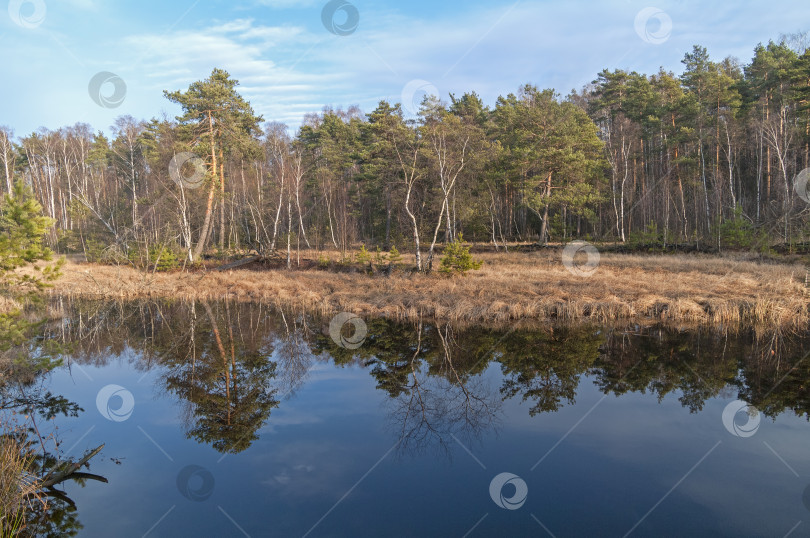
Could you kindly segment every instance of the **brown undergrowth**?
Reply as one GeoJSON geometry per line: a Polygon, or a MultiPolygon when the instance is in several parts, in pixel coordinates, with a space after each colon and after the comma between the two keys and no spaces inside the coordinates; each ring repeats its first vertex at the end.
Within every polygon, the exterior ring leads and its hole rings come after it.
{"type": "Polygon", "coordinates": [[[421,317],[441,322],[481,325],[502,325],[521,320],[600,323],[664,323],[687,326],[704,325],[733,330],[746,328],[806,331],[810,320],[810,295],[805,285],[805,267],[800,264],[764,262],[743,256],[603,254],[597,271],[588,277],[574,276],[564,268],[559,249],[547,249],[535,252],[481,253],[475,256],[485,262],[483,268],[464,277],[414,274],[399,270],[388,276],[319,270],[311,261],[324,253],[303,253],[301,270],[244,268],[221,272],[198,270],[193,272],[147,273],[128,267],[69,262],[51,292],[68,296],[122,299],[145,297],[184,299],[224,299],[266,302],[301,308],[325,315],[339,311],[411,321],[421,317]]]}
{"type": "Polygon", "coordinates": [[[37,493],[39,488],[39,480],[29,472],[33,457],[32,453],[20,445],[14,434],[18,427],[8,423],[0,417],[0,466],[0,536],[15,536],[24,526],[25,511],[29,502],[44,502],[37,493]]]}

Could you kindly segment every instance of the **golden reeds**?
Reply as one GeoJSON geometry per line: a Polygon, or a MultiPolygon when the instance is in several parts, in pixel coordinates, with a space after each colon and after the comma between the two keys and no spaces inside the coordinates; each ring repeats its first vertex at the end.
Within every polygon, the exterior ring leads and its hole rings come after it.
{"type": "Polygon", "coordinates": [[[33,455],[18,443],[11,431],[5,430],[0,437],[0,537],[14,536],[24,527],[26,507],[32,499],[38,502],[39,480],[29,472],[33,455]]]}
{"type": "MultiPolygon", "coordinates": [[[[448,278],[438,274],[416,275],[399,271],[390,276],[326,271],[315,269],[287,271],[283,269],[261,270],[239,269],[226,272],[144,273],[131,268],[69,263],[51,293],[88,297],[124,299],[143,297],[161,297],[181,299],[226,299],[276,303],[304,308],[314,312],[328,314],[339,311],[404,320],[425,317],[444,322],[472,324],[501,324],[521,320],[611,323],[616,322],[666,323],[722,326],[726,328],[806,329],[810,321],[809,296],[800,276],[805,274],[801,265],[768,263],[746,258],[702,255],[647,255],[603,254],[597,271],[587,278],[570,274],[562,264],[560,250],[549,249],[544,251],[475,254],[485,262],[483,269],[461,277],[448,278]]],[[[313,252],[306,257],[317,259],[313,252]]]]}

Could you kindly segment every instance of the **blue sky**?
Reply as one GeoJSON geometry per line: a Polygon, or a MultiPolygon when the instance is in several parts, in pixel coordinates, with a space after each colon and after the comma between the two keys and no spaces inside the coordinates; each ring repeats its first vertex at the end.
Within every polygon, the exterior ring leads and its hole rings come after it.
{"type": "MultiPolygon", "coordinates": [[[[379,100],[418,102],[424,91],[437,91],[443,97],[475,89],[489,105],[526,82],[565,93],[591,81],[602,68],[622,68],[654,73],[660,66],[680,73],[680,60],[694,43],[705,45],[715,59],[733,55],[747,63],[756,44],[786,33],[810,29],[810,8],[806,0],[712,2],[689,0],[514,1],[482,0],[411,1],[349,0],[359,17],[357,28],[346,36],[332,34],[321,21],[326,0],[184,0],[166,1],[63,0],[4,0],[9,9],[0,11],[0,125],[9,125],[20,137],[42,126],[53,129],[83,121],[105,132],[117,116],[128,114],[140,119],[178,114],[178,109],[162,97],[162,89],[185,89],[191,82],[206,77],[215,66],[226,69],[241,82],[241,92],[268,121],[282,121],[296,128],[306,112],[317,112],[325,105],[340,106],[357,105],[370,112],[379,100]],[[98,72],[114,73],[127,85],[123,101],[115,108],[100,107],[90,96],[87,85],[98,72]]],[[[346,23],[346,11],[338,11],[333,20],[339,25],[346,23]]],[[[113,84],[105,84],[101,94],[113,95],[113,84]]]]}

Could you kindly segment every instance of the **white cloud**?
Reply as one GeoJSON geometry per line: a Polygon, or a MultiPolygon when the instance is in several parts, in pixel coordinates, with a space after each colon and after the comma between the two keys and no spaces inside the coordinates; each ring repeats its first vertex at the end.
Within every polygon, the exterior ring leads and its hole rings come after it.
{"type": "Polygon", "coordinates": [[[148,92],[187,87],[191,82],[207,76],[214,67],[224,68],[240,82],[240,90],[251,102],[256,110],[268,119],[293,123],[299,122],[306,110],[296,105],[296,101],[312,102],[324,87],[334,86],[342,76],[326,72],[304,71],[290,60],[299,48],[316,41],[316,37],[307,34],[303,28],[292,26],[266,26],[258,24],[252,19],[237,19],[196,31],[178,31],[163,35],[143,34],[126,37],[123,41],[124,47],[141,60],[129,68],[135,77],[139,72],[148,73],[149,84],[148,92]]]}

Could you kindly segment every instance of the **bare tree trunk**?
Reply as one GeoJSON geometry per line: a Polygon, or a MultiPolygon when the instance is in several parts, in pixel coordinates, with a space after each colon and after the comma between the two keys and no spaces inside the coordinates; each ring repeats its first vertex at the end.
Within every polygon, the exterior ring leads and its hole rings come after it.
{"type": "Polygon", "coordinates": [[[625,187],[629,174],[629,156],[631,145],[631,143],[628,143],[625,149],[625,144],[624,137],[622,137],[622,151],[624,167],[624,176],[620,185],[620,235],[622,243],[626,242],[625,227],[625,187]]]}
{"type": "Polygon", "coordinates": [[[430,271],[432,270],[432,264],[434,256],[435,246],[437,242],[438,234],[441,227],[442,222],[444,218],[445,211],[447,204],[447,198],[445,197],[443,201],[442,207],[439,213],[439,218],[436,226],[434,231],[434,235],[429,250],[427,262],[427,270],[430,271]]]}
{"type": "Polygon", "coordinates": [[[303,219],[300,201],[300,189],[304,173],[302,162],[302,156],[298,152],[294,157],[294,163],[295,169],[294,173],[295,185],[295,200],[299,223],[299,243],[301,235],[302,236],[308,248],[312,248],[307,238],[305,229],[303,223],[303,219]]]}
{"type": "Polygon", "coordinates": [[[386,222],[385,235],[384,250],[390,250],[391,246],[390,238],[391,228],[391,217],[392,215],[391,198],[390,190],[386,188],[386,222]]]}
{"type": "MultiPolygon", "coordinates": [[[[771,190],[771,150],[770,146],[766,146],[766,203],[770,202],[771,190]]],[[[766,90],[765,101],[765,121],[767,125],[770,122],[769,99],[769,94],[766,90]]]]}
{"type": "Polygon", "coordinates": [[[499,250],[499,246],[496,237],[496,224],[495,211],[496,207],[494,195],[491,187],[487,186],[490,194],[491,202],[489,209],[490,216],[491,232],[491,240],[497,251],[499,250]]]}
{"type": "Polygon", "coordinates": [[[733,153],[732,144],[730,136],[729,129],[727,123],[725,124],[726,130],[727,146],[728,148],[727,155],[729,178],[729,184],[732,201],[732,206],[736,209],[737,205],[736,194],[735,195],[733,172],[733,153]]]}
{"type": "Polygon", "coordinates": [[[545,201],[545,205],[542,220],[539,240],[545,245],[548,244],[548,229],[549,207],[549,198],[551,194],[552,184],[552,172],[549,171],[546,182],[546,188],[544,192],[543,198],[545,201]]]}
{"type": "Polygon", "coordinates": [[[224,164],[224,156],[221,148],[220,151],[220,195],[221,199],[220,222],[220,250],[225,251],[226,230],[225,221],[225,197],[224,164]]]}
{"type": "MultiPolygon", "coordinates": [[[[331,237],[333,244],[336,249],[340,248],[336,240],[332,218],[331,197],[330,193],[325,192],[325,197],[327,205],[327,209],[328,225],[330,231],[331,237]]],[[[324,191],[327,191],[326,187],[324,187],[324,191]]]]}
{"type": "Polygon", "coordinates": [[[11,139],[13,135],[12,131],[8,130],[4,128],[0,128],[0,157],[3,161],[7,191],[10,195],[13,191],[12,179],[13,173],[13,162],[14,154],[11,139]]]}
{"type": "Polygon", "coordinates": [[[417,270],[421,272],[422,270],[422,265],[418,226],[417,220],[410,208],[410,199],[413,184],[409,184],[407,191],[404,206],[407,213],[412,222],[415,247],[415,258],[417,270]]]}
{"type": "MultiPolygon", "coordinates": [[[[271,252],[275,251],[276,242],[277,238],[280,215],[282,210],[283,204],[283,189],[279,194],[279,199],[274,222],[273,234],[271,244],[270,250],[271,252]]],[[[283,182],[282,185],[283,188],[283,182]]]]}
{"type": "Polygon", "coordinates": [[[428,256],[427,269],[432,271],[432,264],[439,231],[441,227],[442,220],[446,218],[445,242],[450,241],[453,237],[449,197],[455,186],[459,175],[465,167],[465,161],[469,138],[465,139],[461,152],[460,159],[455,163],[449,158],[447,146],[446,135],[441,132],[434,131],[432,135],[432,143],[439,167],[440,184],[443,192],[443,201],[428,256]]]}
{"type": "Polygon", "coordinates": [[[756,211],[757,223],[759,223],[761,219],[762,193],[763,156],[763,152],[764,136],[762,131],[760,128],[759,135],[759,150],[757,168],[757,191],[756,196],[757,204],[756,211]]]}
{"type": "Polygon", "coordinates": [[[291,268],[291,245],[292,215],[291,211],[292,205],[291,200],[288,194],[288,202],[287,206],[288,212],[287,240],[287,269],[290,270],[291,268]]]}
{"type": "Polygon", "coordinates": [[[699,151],[701,162],[701,175],[703,187],[704,197],[705,212],[707,227],[707,234],[711,234],[711,229],[710,212],[708,194],[706,174],[705,167],[705,157],[703,151],[702,139],[699,142],[699,151]]]}
{"type": "Polygon", "coordinates": [[[286,164],[286,155],[283,153],[278,141],[275,141],[273,150],[276,164],[276,175],[279,182],[279,196],[274,223],[273,232],[270,249],[271,253],[275,251],[279,225],[280,217],[283,205],[283,197],[285,188],[286,164]]]}
{"type": "Polygon", "coordinates": [[[201,233],[197,246],[193,254],[193,260],[198,260],[201,256],[208,238],[209,230],[212,224],[212,217],[214,197],[217,180],[217,164],[216,147],[214,141],[213,114],[209,111],[209,134],[211,145],[211,169],[213,177],[209,190],[203,227],[201,233]]]}
{"type": "Polygon", "coordinates": [[[415,247],[415,260],[417,269],[420,273],[422,270],[422,264],[418,224],[416,217],[410,207],[410,202],[413,188],[417,178],[417,170],[416,165],[418,157],[418,148],[414,151],[413,160],[408,169],[406,169],[406,164],[397,147],[397,154],[404,173],[406,189],[406,194],[404,202],[404,207],[407,214],[411,221],[415,247]]]}

